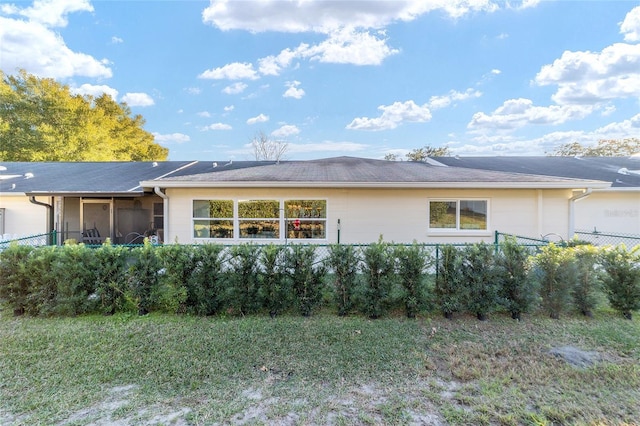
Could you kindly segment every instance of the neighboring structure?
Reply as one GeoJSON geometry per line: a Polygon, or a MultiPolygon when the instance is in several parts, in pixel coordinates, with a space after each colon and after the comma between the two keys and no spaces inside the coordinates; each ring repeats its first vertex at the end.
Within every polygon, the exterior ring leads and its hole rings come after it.
{"type": "Polygon", "coordinates": [[[310,161],[285,161],[277,163],[258,163],[230,170],[221,166],[199,169],[197,173],[173,174],[164,178],[142,181],[141,186],[147,191],[162,194],[165,199],[165,241],[185,243],[217,242],[226,243],[257,241],[268,243],[303,241],[324,244],[339,242],[348,243],[372,243],[382,236],[384,240],[398,243],[425,242],[460,242],[493,241],[494,231],[534,237],[550,234],[570,237],[572,207],[579,195],[610,186],[609,182],[451,167],[415,162],[398,162],[346,157],[310,161]]]}
{"type": "Polygon", "coordinates": [[[606,181],[612,184],[606,188],[593,188],[592,192],[581,198],[575,205],[574,223],[570,230],[569,235],[576,231],[581,231],[617,234],[640,235],[640,156],[624,157],[557,157],[553,156],[521,157],[459,157],[440,157],[429,160],[434,163],[454,167],[506,172],[529,173],[540,175],[606,181]]]}

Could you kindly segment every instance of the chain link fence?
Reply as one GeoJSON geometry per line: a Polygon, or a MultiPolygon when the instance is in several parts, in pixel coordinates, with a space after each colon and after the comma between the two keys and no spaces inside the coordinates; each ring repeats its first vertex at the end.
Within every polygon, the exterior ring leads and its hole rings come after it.
{"type": "Polygon", "coordinates": [[[55,230],[54,232],[21,237],[9,234],[0,235],[0,251],[8,247],[12,244],[25,245],[36,247],[38,246],[53,245],[57,244],[57,234],[55,230]]]}
{"type": "Polygon", "coordinates": [[[602,246],[611,245],[615,246],[623,244],[628,248],[631,248],[640,245],[640,235],[624,234],[601,232],[594,229],[593,231],[588,231],[582,230],[574,232],[576,237],[579,241],[584,241],[596,246],[602,246]]]}

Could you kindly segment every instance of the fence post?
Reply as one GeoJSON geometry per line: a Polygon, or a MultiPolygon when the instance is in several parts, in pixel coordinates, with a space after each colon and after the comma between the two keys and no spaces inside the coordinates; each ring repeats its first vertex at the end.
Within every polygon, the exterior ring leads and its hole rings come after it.
{"type": "Polygon", "coordinates": [[[438,280],[439,270],[439,244],[436,244],[435,251],[435,277],[436,281],[438,280]]]}

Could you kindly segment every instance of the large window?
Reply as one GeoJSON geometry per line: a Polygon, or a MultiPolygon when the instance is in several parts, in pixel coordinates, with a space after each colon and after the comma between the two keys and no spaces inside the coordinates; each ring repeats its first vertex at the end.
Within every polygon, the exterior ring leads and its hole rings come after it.
{"type": "Polygon", "coordinates": [[[193,200],[193,217],[194,221],[193,230],[193,236],[196,238],[233,238],[234,232],[234,206],[232,200],[193,200]]]}
{"type": "Polygon", "coordinates": [[[259,200],[193,200],[193,237],[198,238],[208,238],[273,239],[326,239],[327,209],[327,200],[259,200]]]}
{"type": "Polygon", "coordinates": [[[488,204],[488,200],[464,200],[431,200],[429,203],[429,230],[457,230],[466,231],[481,230],[486,231],[488,228],[488,217],[487,219],[488,204]]]}

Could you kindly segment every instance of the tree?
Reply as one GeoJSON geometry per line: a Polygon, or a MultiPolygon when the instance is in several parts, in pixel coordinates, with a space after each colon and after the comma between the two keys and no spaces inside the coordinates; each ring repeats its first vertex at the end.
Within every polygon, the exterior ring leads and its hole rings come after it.
{"type": "Polygon", "coordinates": [[[408,161],[422,162],[426,161],[428,157],[437,157],[450,156],[451,154],[449,147],[442,147],[436,148],[428,145],[422,148],[413,149],[411,152],[406,154],[406,157],[408,161]]]}
{"type": "Polygon", "coordinates": [[[629,156],[640,153],[640,138],[627,138],[619,140],[613,139],[600,139],[596,146],[584,146],[577,142],[573,142],[561,145],[548,155],[555,156],[592,156],[615,157],[620,157],[629,156]]]}
{"type": "Polygon", "coordinates": [[[255,159],[258,161],[281,161],[288,148],[288,143],[284,141],[280,141],[271,139],[263,132],[258,132],[251,141],[251,145],[254,152],[255,159]]]}
{"type": "Polygon", "coordinates": [[[118,103],[105,93],[97,98],[72,94],[69,87],[47,78],[40,78],[21,70],[17,76],[7,75],[0,71],[0,161],[127,161],[166,160],[169,150],[154,142],[153,135],[143,129],[145,122],[141,115],[133,116],[126,103],[118,103]]]}

